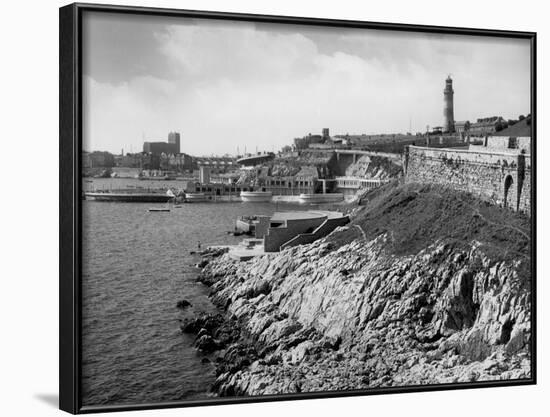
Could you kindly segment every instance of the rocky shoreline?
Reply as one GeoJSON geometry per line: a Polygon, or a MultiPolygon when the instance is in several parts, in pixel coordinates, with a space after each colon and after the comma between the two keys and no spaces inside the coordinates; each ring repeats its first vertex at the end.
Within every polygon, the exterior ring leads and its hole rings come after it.
{"type": "Polygon", "coordinates": [[[328,237],[314,243],[255,258],[247,262],[236,262],[220,251],[206,253],[198,280],[210,287],[210,298],[225,314],[196,317],[182,324],[182,331],[196,334],[196,348],[207,353],[215,352],[216,380],[212,390],[220,396],[277,394],[447,383],[530,378],[531,369],[530,351],[531,329],[530,314],[529,259],[523,255],[501,260],[489,254],[484,244],[474,239],[459,244],[444,238],[429,243],[421,250],[411,254],[395,253],[395,238],[389,230],[370,240],[363,234],[343,242],[338,236],[348,236],[356,224],[349,225],[339,228],[328,237]]]}

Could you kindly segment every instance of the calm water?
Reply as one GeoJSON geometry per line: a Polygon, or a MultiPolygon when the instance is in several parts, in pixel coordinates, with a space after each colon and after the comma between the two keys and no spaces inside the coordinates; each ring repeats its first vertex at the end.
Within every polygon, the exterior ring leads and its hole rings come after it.
{"type": "MultiPolygon", "coordinates": [[[[218,203],[186,204],[169,212],[148,213],[154,203],[115,203],[84,201],[83,206],[83,370],[82,386],[84,405],[158,402],[207,397],[209,388],[214,380],[214,365],[201,363],[202,356],[192,346],[194,337],[180,333],[178,320],[202,311],[213,312],[215,308],[207,297],[207,288],[195,282],[197,271],[193,266],[199,259],[189,251],[196,250],[198,239],[204,244],[236,244],[240,239],[227,234],[233,227],[235,218],[240,215],[271,214],[276,210],[302,210],[308,207],[287,204],[251,203],[218,203]],[[183,298],[190,300],[193,306],[183,312],[176,308],[177,301],[183,298]]],[[[117,179],[113,180],[94,180],[95,187],[114,188],[134,184],[147,187],[178,186],[174,180],[164,183],[117,179]]]]}

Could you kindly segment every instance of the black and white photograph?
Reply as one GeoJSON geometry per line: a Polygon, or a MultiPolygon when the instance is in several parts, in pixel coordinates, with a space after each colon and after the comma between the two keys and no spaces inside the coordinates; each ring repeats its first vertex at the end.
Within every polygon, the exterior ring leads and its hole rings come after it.
{"type": "Polygon", "coordinates": [[[82,407],[96,409],[151,404],[204,404],[243,399],[253,400],[378,393],[412,389],[443,389],[534,383],[534,184],[535,114],[533,110],[533,34],[508,32],[474,34],[409,28],[311,22],[104,10],[82,10],[80,22],[80,73],[81,139],[78,149],[80,228],[79,394],[82,407]]]}

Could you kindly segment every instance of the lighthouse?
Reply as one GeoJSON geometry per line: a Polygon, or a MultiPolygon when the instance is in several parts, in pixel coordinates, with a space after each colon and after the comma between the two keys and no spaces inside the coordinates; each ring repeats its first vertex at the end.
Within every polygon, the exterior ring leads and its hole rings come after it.
{"type": "Polygon", "coordinates": [[[453,98],[454,93],[452,84],[452,80],[449,74],[446,80],[446,83],[444,91],[444,108],[443,131],[451,133],[455,131],[454,111],[453,98]]]}

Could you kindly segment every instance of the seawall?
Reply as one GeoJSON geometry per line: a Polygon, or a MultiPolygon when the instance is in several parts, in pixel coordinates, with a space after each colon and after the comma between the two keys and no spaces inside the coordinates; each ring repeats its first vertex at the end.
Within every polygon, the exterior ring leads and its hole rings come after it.
{"type": "Polygon", "coordinates": [[[531,158],[529,154],[450,149],[436,149],[413,146],[409,146],[404,153],[404,162],[405,182],[412,183],[440,184],[455,190],[471,193],[493,204],[510,208],[514,210],[529,213],[531,206],[531,158]]]}

